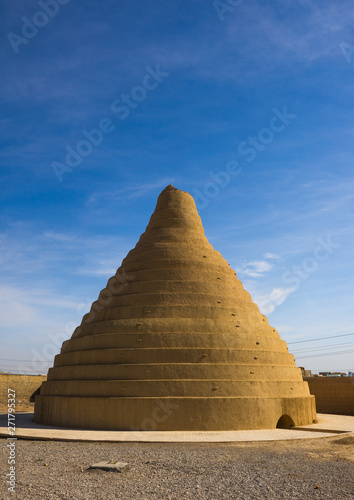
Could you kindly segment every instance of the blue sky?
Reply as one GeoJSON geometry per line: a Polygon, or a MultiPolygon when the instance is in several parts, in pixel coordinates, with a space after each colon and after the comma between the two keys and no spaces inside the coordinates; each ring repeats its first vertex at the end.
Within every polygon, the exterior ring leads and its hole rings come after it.
{"type": "Polygon", "coordinates": [[[296,355],[297,364],[315,370],[354,370],[354,336],[334,337],[354,332],[353,250],[354,56],[354,7],[350,0],[277,0],[269,2],[258,0],[130,1],[59,0],[4,2],[1,6],[1,134],[0,303],[3,370],[45,372],[62,341],[69,336],[146,227],[160,191],[170,183],[194,195],[209,241],[230,263],[245,286],[296,355]],[[330,336],[334,339],[293,345],[289,343],[330,336]]]}

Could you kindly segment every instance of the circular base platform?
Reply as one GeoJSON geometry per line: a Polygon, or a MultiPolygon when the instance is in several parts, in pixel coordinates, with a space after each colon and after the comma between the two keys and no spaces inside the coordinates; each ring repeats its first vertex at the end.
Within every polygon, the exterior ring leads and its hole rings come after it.
{"type": "Polygon", "coordinates": [[[33,419],[33,413],[16,413],[15,418],[15,436],[9,435],[7,414],[0,416],[0,437],[7,438],[15,437],[19,439],[76,441],[127,442],[204,442],[208,443],[227,442],[269,441],[318,438],[328,437],[340,434],[354,432],[354,416],[317,414],[318,423],[300,427],[295,427],[288,429],[249,430],[239,431],[111,431],[54,427],[35,423],[33,419]]]}

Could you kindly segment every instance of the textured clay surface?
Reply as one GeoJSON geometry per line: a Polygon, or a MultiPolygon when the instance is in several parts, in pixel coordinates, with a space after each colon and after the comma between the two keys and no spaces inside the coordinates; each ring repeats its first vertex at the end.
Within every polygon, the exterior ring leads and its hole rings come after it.
{"type": "Polygon", "coordinates": [[[44,424],[82,428],[122,430],[223,430],[275,428],[281,416],[280,426],[311,424],[316,417],[314,400],[284,341],[261,313],[229,265],[207,240],[193,198],[187,193],[168,186],[159,196],[156,208],[145,231],[134,249],[130,251],[115,275],[110,279],[70,340],[63,343],[62,349],[48,375],[35,404],[35,421],[44,424]]]}

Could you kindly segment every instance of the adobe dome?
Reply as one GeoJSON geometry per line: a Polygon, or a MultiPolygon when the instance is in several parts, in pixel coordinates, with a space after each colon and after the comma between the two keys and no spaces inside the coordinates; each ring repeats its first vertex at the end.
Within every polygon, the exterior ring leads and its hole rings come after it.
{"type": "Polygon", "coordinates": [[[303,425],[312,423],[316,417],[314,400],[283,340],[262,314],[229,265],[207,240],[193,198],[187,193],[169,186],[159,196],[155,210],[145,231],[134,249],[130,251],[115,275],[109,281],[70,339],[64,342],[35,403],[35,421],[43,424],[98,429],[123,430],[227,430],[273,428],[285,422],[303,425]]]}

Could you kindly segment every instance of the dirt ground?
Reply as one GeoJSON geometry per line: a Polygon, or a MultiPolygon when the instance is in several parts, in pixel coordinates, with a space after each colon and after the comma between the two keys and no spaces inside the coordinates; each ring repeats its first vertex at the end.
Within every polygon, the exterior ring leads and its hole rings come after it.
{"type": "MultiPolygon", "coordinates": [[[[8,493],[5,480],[0,483],[0,498],[59,500],[117,499],[122,500],[178,500],[187,498],[202,499],[240,499],[244,500],[265,499],[275,500],[284,499],[294,500],[323,499],[343,500],[354,499],[354,434],[323,438],[285,441],[234,443],[122,443],[44,441],[37,440],[17,440],[16,445],[16,493],[8,493]],[[89,466],[98,462],[116,460],[128,463],[129,467],[124,473],[88,470],[89,466]]],[[[0,441],[1,451],[1,476],[5,479],[9,467],[6,460],[6,438],[0,441]]]]}

